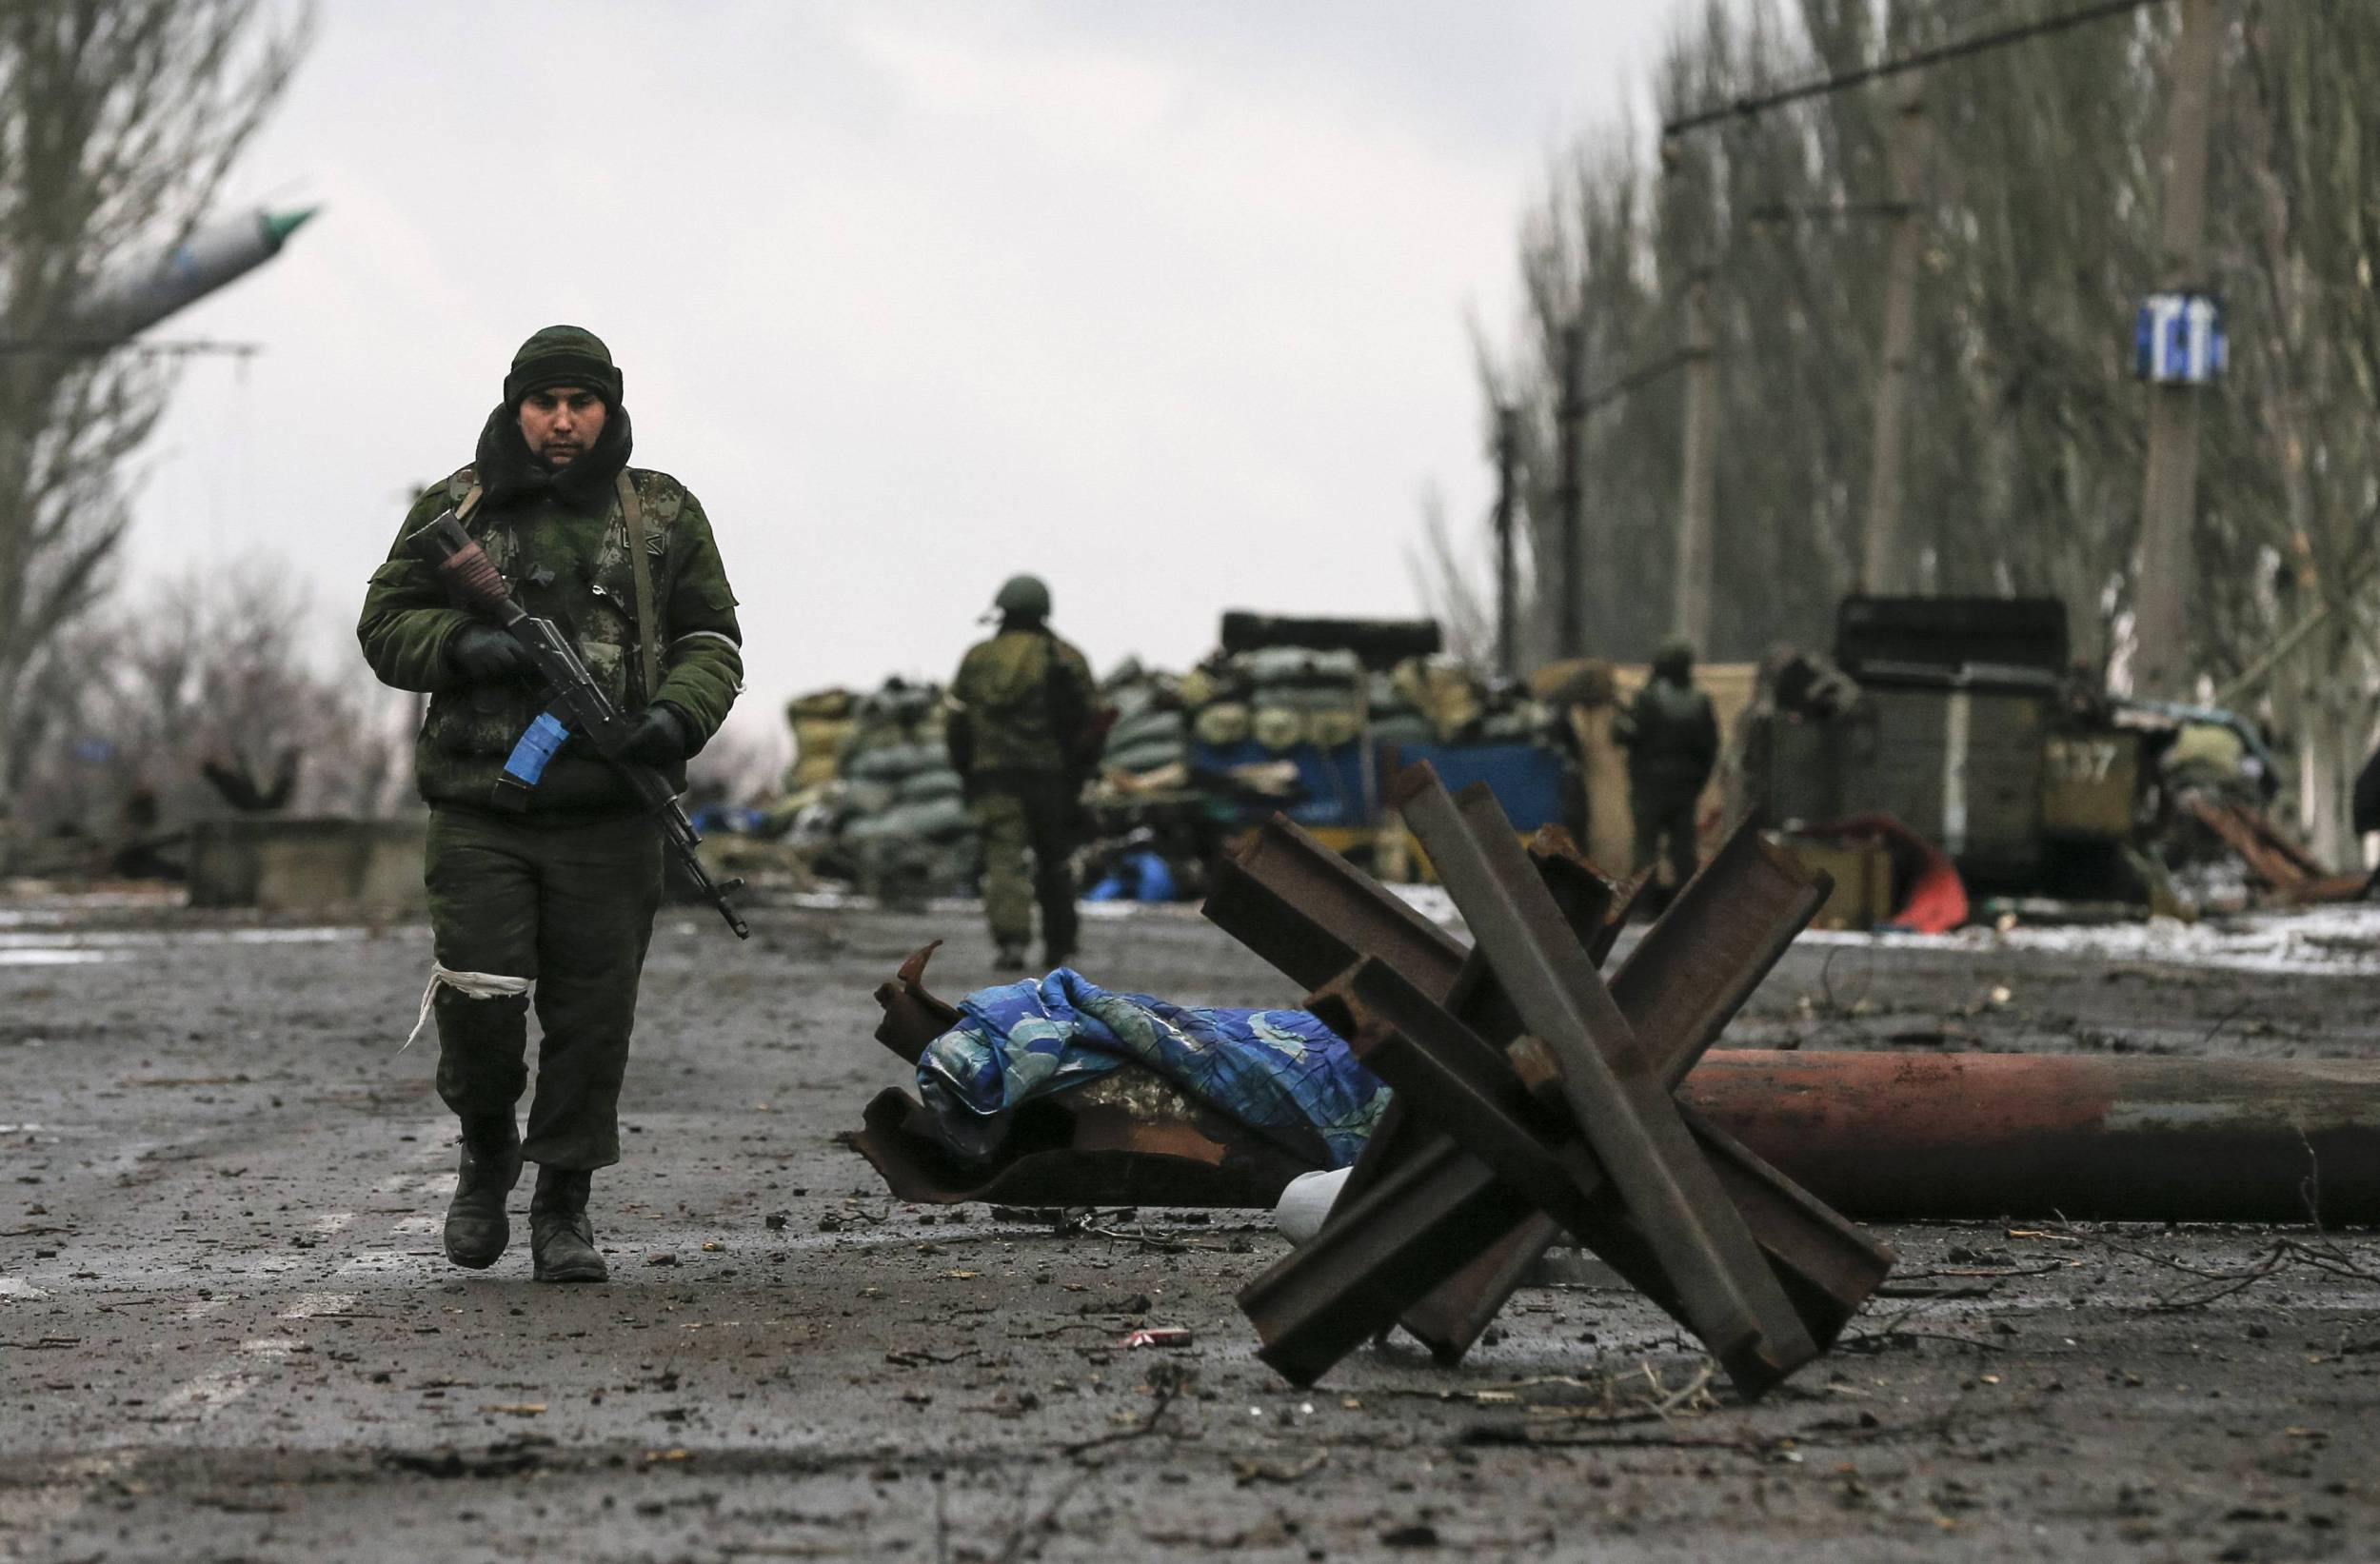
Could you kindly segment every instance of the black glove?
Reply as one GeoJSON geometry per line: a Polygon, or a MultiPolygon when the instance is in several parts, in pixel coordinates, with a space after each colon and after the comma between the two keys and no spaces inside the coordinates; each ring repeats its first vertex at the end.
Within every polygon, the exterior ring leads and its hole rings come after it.
{"type": "Polygon", "coordinates": [[[477,683],[499,683],[531,671],[531,662],[526,650],[506,632],[485,624],[471,623],[461,628],[447,643],[446,656],[453,666],[466,682],[477,683]]]}
{"type": "Polygon", "coordinates": [[[691,736],[688,721],[674,705],[659,702],[641,712],[632,720],[630,736],[625,750],[627,758],[656,767],[666,767],[687,758],[691,736]]]}

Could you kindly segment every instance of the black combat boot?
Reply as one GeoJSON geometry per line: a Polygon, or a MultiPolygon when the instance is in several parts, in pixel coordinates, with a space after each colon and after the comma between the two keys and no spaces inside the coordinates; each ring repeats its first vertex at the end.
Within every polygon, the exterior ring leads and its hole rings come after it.
{"type": "Polygon", "coordinates": [[[518,1129],[508,1118],[500,1124],[466,1124],[463,1135],[456,1190],[445,1218],[444,1239],[447,1257],[455,1265],[475,1270],[487,1268],[506,1251],[510,1235],[506,1200],[517,1182],[523,1164],[518,1129]]]}
{"type": "Polygon", "coordinates": [[[540,1166],[531,1205],[533,1277],[539,1282],[601,1282],[608,1279],[607,1266],[595,1246],[586,1209],[592,1172],[540,1166]]]}

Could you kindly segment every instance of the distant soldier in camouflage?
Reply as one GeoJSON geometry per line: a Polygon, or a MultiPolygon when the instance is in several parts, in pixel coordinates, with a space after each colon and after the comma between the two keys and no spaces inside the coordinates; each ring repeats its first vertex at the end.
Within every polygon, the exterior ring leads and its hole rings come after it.
{"type": "Polygon", "coordinates": [[[953,765],[962,777],[982,847],[982,896],[1001,970],[1022,970],[1031,935],[1031,908],[1037,900],[1041,913],[1045,968],[1062,965],[1075,952],[1079,926],[1071,858],[1080,843],[1081,792],[1097,759],[1094,680],[1084,655],[1048,629],[1051,597],[1045,584],[1033,576],[1017,576],[1002,585],[994,602],[1001,620],[998,634],[968,650],[949,688],[946,741],[953,765]]]}
{"type": "Polygon", "coordinates": [[[404,540],[451,505],[530,611],[565,627],[592,673],[638,727],[631,753],[684,788],[684,763],[718,729],[742,683],[736,606],[703,507],[674,477],[627,465],[632,436],[619,372],[603,342],[576,327],[550,327],[522,346],[479,440],[476,459],[414,504],[387,562],[373,574],[357,630],[367,659],[385,683],[431,695],[416,750],[417,786],[431,807],[426,871],[436,953],[432,990],[440,1046],[438,1090],[462,1122],[460,1178],[444,1225],[447,1257],[474,1270],[493,1264],[509,1242],[506,1199],[526,1159],[540,1164],[531,1206],[533,1272],[539,1281],[602,1281],[607,1273],[585,1215],[592,1171],[619,1160],[618,1108],[641,970],[663,883],[659,829],[609,765],[577,741],[564,745],[519,813],[491,808],[493,787],[511,746],[540,709],[526,653],[504,632],[450,605],[431,569],[404,540]],[[525,1140],[514,1117],[526,1081],[526,1020],[531,986],[544,1038],[525,1140]]]}
{"type": "Polygon", "coordinates": [[[1697,866],[1696,806],[1718,753],[1718,732],[1712,702],[1693,683],[1694,647],[1682,639],[1672,639],[1658,649],[1648,680],[1617,721],[1615,735],[1629,752],[1630,799],[1635,829],[1635,869],[1640,873],[1666,857],[1673,891],[1692,878],[1697,866]]]}

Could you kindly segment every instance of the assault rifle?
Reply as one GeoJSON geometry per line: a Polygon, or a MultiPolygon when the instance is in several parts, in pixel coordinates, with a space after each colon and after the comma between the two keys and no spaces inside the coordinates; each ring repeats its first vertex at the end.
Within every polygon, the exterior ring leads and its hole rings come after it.
{"type": "Polygon", "coordinates": [[[466,609],[491,621],[513,637],[527,653],[544,684],[547,705],[520,736],[496,784],[494,806],[514,811],[525,809],[549,761],[569,737],[582,736],[611,766],[658,822],[682,868],[741,940],[748,938],[749,928],[727,899],[744,881],[713,882],[695,851],[701,840],[666,780],[655,769],[625,755],[632,725],[591,676],[571,642],[552,621],[527,614],[486,552],[450,509],[408,537],[408,545],[434,567],[455,600],[466,609]]]}

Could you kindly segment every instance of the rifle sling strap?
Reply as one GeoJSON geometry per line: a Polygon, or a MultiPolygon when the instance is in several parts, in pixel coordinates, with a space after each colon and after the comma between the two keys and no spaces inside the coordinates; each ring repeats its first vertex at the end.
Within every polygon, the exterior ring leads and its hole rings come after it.
{"type": "Polygon", "coordinates": [[[484,486],[474,482],[468,488],[455,508],[456,521],[462,524],[467,524],[476,512],[484,494],[484,486]]]}
{"type": "Polygon", "coordinates": [[[623,526],[632,563],[635,603],[634,607],[643,675],[643,700],[649,704],[660,685],[661,676],[657,623],[646,538],[640,500],[633,482],[625,467],[616,478],[622,509],[623,526]]]}

